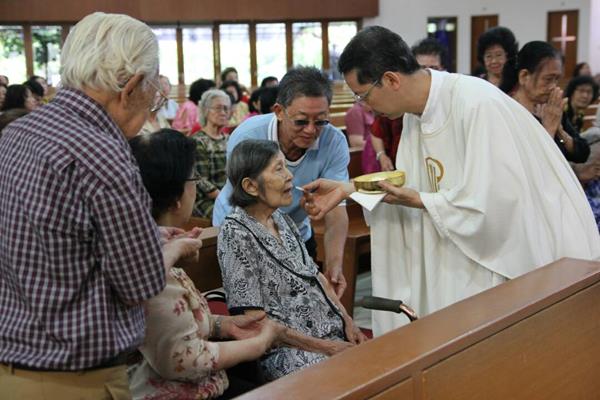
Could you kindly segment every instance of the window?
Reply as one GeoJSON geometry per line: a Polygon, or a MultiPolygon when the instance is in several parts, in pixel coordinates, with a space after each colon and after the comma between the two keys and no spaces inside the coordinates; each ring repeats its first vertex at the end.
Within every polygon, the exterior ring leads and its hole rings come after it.
{"type": "Polygon", "coordinates": [[[200,78],[209,79],[214,79],[214,58],[213,49],[212,26],[203,26],[205,27],[183,28],[182,32],[183,38],[184,70],[185,80],[185,84],[188,85],[200,78]]]}
{"type": "Polygon", "coordinates": [[[60,80],[60,59],[61,37],[61,27],[57,26],[32,26],[32,39],[34,62],[34,75],[42,76],[46,79],[49,85],[57,86],[60,80]]]}
{"type": "Polygon", "coordinates": [[[357,33],[357,23],[354,21],[344,21],[340,22],[330,22],[328,25],[328,37],[329,41],[328,45],[330,64],[330,78],[336,80],[341,80],[342,78],[337,68],[339,58],[343,50],[348,43],[357,33]]]}
{"type": "Polygon", "coordinates": [[[178,71],[177,50],[176,29],[173,27],[154,27],[152,30],[157,38],[159,46],[159,69],[161,74],[167,76],[172,83],[178,82],[178,71]]]}
{"type": "Polygon", "coordinates": [[[230,67],[234,67],[238,72],[238,79],[240,84],[247,86],[251,85],[250,64],[249,24],[219,24],[220,40],[220,62],[221,70],[230,67]]]}
{"type": "Polygon", "coordinates": [[[23,29],[19,26],[0,26],[0,74],[8,76],[11,84],[24,82],[27,79],[26,74],[26,65],[24,49],[23,29]]]}
{"type": "Polygon", "coordinates": [[[274,76],[280,80],[287,71],[286,46],[286,38],[285,23],[256,24],[257,69],[258,85],[265,77],[274,76]]]}
{"type": "Polygon", "coordinates": [[[320,69],[322,68],[322,27],[320,22],[300,22],[292,24],[293,50],[293,62],[294,66],[302,65],[305,66],[313,66],[320,69]]]}
{"type": "Polygon", "coordinates": [[[428,18],[427,28],[428,36],[437,39],[447,50],[447,59],[442,61],[443,64],[449,72],[456,72],[457,38],[457,17],[440,17],[438,18],[428,18]]]}

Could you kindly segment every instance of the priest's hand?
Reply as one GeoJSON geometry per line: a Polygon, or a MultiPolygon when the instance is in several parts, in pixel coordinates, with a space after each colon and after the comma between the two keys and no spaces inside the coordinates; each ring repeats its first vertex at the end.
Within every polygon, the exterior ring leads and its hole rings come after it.
{"type": "Polygon", "coordinates": [[[563,91],[557,86],[550,94],[548,102],[540,107],[539,114],[543,125],[553,139],[556,135],[560,125],[565,104],[568,99],[563,99],[563,91]]]}
{"type": "Polygon", "coordinates": [[[391,184],[385,181],[382,181],[378,183],[381,189],[383,189],[387,193],[383,199],[384,202],[391,204],[396,204],[414,208],[425,208],[421,200],[419,193],[415,190],[403,187],[398,187],[391,184]]]}
{"type": "Polygon", "coordinates": [[[343,273],[341,265],[335,267],[325,268],[324,275],[327,279],[334,291],[338,299],[341,298],[347,286],[347,283],[343,273]]]}
{"type": "Polygon", "coordinates": [[[301,200],[300,204],[304,208],[311,219],[320,220],[330,211],[338,205],[342,201],[355,191],[354,184],[347,182],[341,182],[325,179],[319,179],[303,186],[305,193],[301,200]]]}

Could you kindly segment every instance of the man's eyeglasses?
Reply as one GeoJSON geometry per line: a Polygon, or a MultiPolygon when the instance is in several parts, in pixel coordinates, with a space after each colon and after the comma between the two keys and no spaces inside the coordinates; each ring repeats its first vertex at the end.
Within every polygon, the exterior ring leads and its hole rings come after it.
{"type": "Polygon", "coordinates": [[[150,113],[154,113],[160,110],[165,104],[169,99],[162,91],[153,81],[149,81],[150,85],[155,89],[156,89],[158,96],[155,95],[153,102],[150,108],[150,113]]]}
{"type": "Polygon", "coordinates": [[[381,77],[373,82],[369,88],[364,94],[360,95],[358,94],[354,94],[355,101],[358,103],[364,103],[371,92],[374,88],[376,86],[380,83],[381,77]]]}
{"type": "Polygon", "coordinates": [[[306,119],[293,119],[287,114],[287,110],[284,109],[284,115],[291,121],[294,126],[303,128],[309,126],[312,122],[316,128],[321,128],[329,124],[330,122],[329,120],[323,119],[319,119],[311,121],[312,120],[306,119]]]}

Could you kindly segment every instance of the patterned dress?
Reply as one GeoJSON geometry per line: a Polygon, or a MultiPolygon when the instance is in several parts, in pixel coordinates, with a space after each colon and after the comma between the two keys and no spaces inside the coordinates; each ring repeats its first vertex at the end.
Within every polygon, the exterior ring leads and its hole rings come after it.
{"type": "Polygon", "coordinates": [[[131,394],[137,400],[205,399],[217,397],[222,394],[229,384],[225,371],[214,369],[219,356],[218,344],[207,341],[210,330],[210,321],[211,315],[207,302],[184,271],[178,268],[172,268],[167,278],[167,286],[159,295],[146,302],[146,336],[143,344],[139,349],[145,358],[139,363],[133,365],[128,369],[131,394]]]}
{"type": "MultiPolygon", "coordinates": [[[[273,214],[273,219],[278,229],[281,241],[276,238],[260,223],[237,206],[226,219],[219,234],[217,251],[229,308],[232,315],[248,310],[264,310],[270,318],[306,335],[322,339],[346,341],[342,314],[338,308],[327,296],[318,278],[317,267],[309,256],[296,226],[288,216],[278,211],[273,214]]],[[[279,347],[268,352],[261,358],[260,363],[266,380],[273,380],[326,359],[327,355],[286,347],[279,347]]]]}
{"type": "Polygon", "coordinates": [[[226,171],[226,158],[227,136],[223,136],[218,139],[214,139],[202,131],[191,137],[197,142],[197,148],[198,160],[196,166],[197,173],[200,178],[197,184],[197,192],[193,215],[197,217],[207,218],[211,219],[215,200],[208,197],[209,193],[223,188],[227,180],[226,171]]]}

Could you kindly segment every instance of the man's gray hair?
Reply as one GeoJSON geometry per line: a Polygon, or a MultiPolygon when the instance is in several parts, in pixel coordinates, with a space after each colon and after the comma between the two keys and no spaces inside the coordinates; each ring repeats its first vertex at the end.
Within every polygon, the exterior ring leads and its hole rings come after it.
{"type": "Polygon", "coordinates": [[[213,104],[213,100],[217,98],[221,98],[225,99],[229,107],[231,107],[231,99],[228,94],[221,90],[217,89],[212,89],[204,92],[198,104],[199,110],[199,117],[201,126],[205,126],[207,121],[207,116],[209,111],[213,104]]]}
{"type": "Polygon", "coordinates": [[[129,79],[136,74],[143,74],[146,82],[157,79],[159,64],[157,39],[150,28],[146,24],[126,15],[97,12],[87,16],[74,26],[67,38],[63,47],[61,57],[61,86],[79,89],[90,88],[95,90],[115,92],[120,92],[129,79]]]}
{"type": "Polygon", "coordinates": [[[313,67],[304,67],[300,66],[292,69],[287,72],[280,82],[278,89],[277,103],[287,108],[297,97],[325,97],[330,105],[332,98],[332,90],[331,83],[327,76],[319,70],[313,67]]]}

